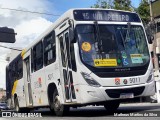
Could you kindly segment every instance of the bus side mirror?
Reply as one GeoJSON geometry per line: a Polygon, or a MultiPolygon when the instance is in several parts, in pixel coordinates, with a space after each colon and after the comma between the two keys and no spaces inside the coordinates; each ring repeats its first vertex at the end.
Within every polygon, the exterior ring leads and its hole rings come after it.
{"type": "Polygon", "coordinates": [[[74,33],[74,30],[71,26],[69,29],[69,35],[71,44],[72,43],[76,43],[76,41],[74,33]]]}
{"type": "Polygon", "coordinates": [[[14,29],[5,27],[0,27],[0,42],[13,43],[15,43],[15,38],[16,32],[15,34],[14,29]]]}

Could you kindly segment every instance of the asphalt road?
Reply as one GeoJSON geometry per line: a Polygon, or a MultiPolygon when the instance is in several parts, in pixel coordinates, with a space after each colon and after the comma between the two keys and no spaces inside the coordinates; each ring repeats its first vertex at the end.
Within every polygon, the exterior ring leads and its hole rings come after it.
{"type": "Polygon", "coordinates": [[[140,103],[136,104],[122,104],[116,112],[112,114],[106,111],[103,106],[93,107],[91,106],[79,108],[78,109],[72,108],[69,113],[69,114],[63,117],[57,117],[50,112],[49,109],[41,109],[33,111],[31,112],[34,113],[38,113],[38,116],[43,116],[41,117],[24,117],[26,118],[18,117],[7,118],[5,117],[1,117],[0,120],[11,120],[9,119],[16,120],[22,120],[20,119],[27,120],[83,120],[111,120],[109,119],[118,120],[126,120],[131,119],[136,120],[134,119],[143,120],[149,120],[151,119],[156,120],[160,120],[160,108],[160,104],[154,103],[140,103]],[[133,116],[135,117],[130,117],[133,116]],[[158,115],[159,117],[157,117],[158,115]]]}

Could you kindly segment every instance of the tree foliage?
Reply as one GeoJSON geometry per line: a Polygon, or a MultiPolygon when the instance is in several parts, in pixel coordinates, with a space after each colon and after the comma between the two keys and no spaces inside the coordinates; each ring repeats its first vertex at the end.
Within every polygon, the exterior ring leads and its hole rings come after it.
{"type": "Polygon", "coordinates": [[[99,0],[96,2],[97,3],[90,7],[95,8],[104,8],[111,9],[124,10],[131,11],[132,7],[131,9],[131,0],[99,0]]]}
{"type": "Polygon", "coordinates": [[[96,2],[97,3],[90,7],[95,8],[99,8],[112,9],[112,4],[113,0],[99,0],[96,2]]]}
{"type": "MultiPolygon", "coordinates": [[[[111,9],[123,10],[130,11],[134,9],[131,4],[131,0],[97,0],[96,4],[95,4],[92,6],[90,7],[94,8],[98,8],[111,9]]],[[[141,3],[140,4],[136,10],[136,11],[140,16],[144,24],[148,24],[148,23],[150,20],[150,9],[149,5],[148,0],[141,0],[141,3]]]]}
{"type": "Polygon", "coordinates": [[[132,10],[131,5],[131,0],[114,0],[114,9],[121,10],[131,11],[132,10]]]}
{"type": "Polygon", "coordinates": [[[150,21],[150,9],[149,4],[147,0],[142,0],[138,8],[137,7],[137,11],[141,18],[145,25],[146,24],[150,21]]]}

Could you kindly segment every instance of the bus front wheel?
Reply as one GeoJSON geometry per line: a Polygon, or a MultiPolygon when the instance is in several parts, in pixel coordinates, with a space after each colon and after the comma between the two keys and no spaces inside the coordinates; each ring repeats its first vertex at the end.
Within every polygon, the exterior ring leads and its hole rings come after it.
{"type": "Polygon", "coordinates": [[[58,116],[62,116],[66,114],[69,110],[69,106],[64,106],[66,105],[61,104],[60,99],[58,93],[58,92],[56,89],[53,94],[53,101],[52,105],[54,110],[54,113],[58,116]]]}
{"type": "Polygon", "coordinates": [[[109,101],[105,102],[104,106],[107,111],[112,112],[116,111],[118,108],[120,104],[120,102],[118,101],[109,101]]]}

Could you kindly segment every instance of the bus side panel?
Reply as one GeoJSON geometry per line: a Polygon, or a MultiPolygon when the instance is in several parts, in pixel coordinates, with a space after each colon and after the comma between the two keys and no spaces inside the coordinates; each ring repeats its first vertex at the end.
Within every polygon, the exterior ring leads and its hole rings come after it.
{"type": "Polygon", "coordinates": [[[17,94],[19,105],[19,107],[26,107],[26,99],[24,91],[24,78],[23,78],[19,80],[17,80],[15,81],[13,87],[12,92],[15,88],[15,94],[17,94]]]}
{"type": "MultiPolygon", "coordinates": [[[[46,90],[50,89],[48,88],[50,84],[55,84],[57,88],[58,92],[59,90],[59,88],[60,84],[58,80],[60,79],[59,69],[58,62],[58,61],[55,62],[45,67],[45,76],[46,80],[45,83],[46,81],[46,86],[47,86],[46,90]]],[[[47,99],[45,98],[47,101],[47,103],[49,98],[48,97],[48,92],[47,94],[47,99]]],[[[52,88],[53,90],[55,89],[53,88],[52,88]]]]}
{"type": "Polygon", "coordinates": [[[33,102],[33,106],[44,106],[48,105],[48,102],[46,98],[47,98],[47,89],[45,81],[45,73],[44,75],[45,71],[43,67],[42,69],[41,69],[37,71],[32,73],[31,76],[31,86],[32,90],[33,102]]]}

